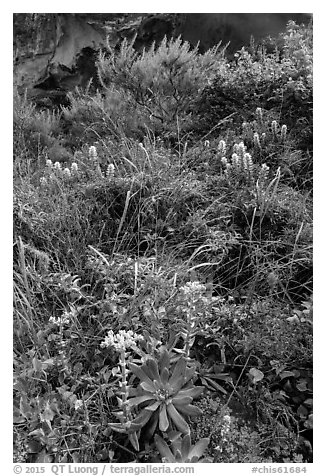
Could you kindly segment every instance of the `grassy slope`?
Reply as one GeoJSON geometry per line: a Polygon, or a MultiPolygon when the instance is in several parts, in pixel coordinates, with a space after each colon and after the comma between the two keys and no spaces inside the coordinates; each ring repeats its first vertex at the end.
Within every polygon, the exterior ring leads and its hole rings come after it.
{"type": "Polygon", "coordinates": [[[192,383],[205,385],[205,391],[198,403],[203,412],[191,433],[194,444],[201,437],[211,438],[207,452],[214,462],[303,461],[311,460],[310,433],[312,426],[312,195],[312,76],[311,28],[300,29],[290,24],[287,33],[277,41],[286,46],[280,53],[265,54],[261,51],[241,51],[235,63],[224,60],[217,51],[202,57],[177,42],[163,45],[140,60],[126,44],[114,67],[104,56],[98,64],[106,94],[92,96],[82,91],[71,96],[71,106],[56,114],[38,110],[23,98],[15,97],[14,134],[14,237],[15,459],[25,461],[159,461],[154,441],[145,425],[141,438],[151,446],[138,453],[123,434],[113,432],[108,423],[116,421],[119,354],[99,346],[109,331],[129,330],[168,342],[169,334],[183,332],[191,314],[196,323],[192,341],[179,337],[178,349],[188,349],[198,368],[192,383]],[[184,285],[198,281],[204,285],[186,293],[184,285]]]}

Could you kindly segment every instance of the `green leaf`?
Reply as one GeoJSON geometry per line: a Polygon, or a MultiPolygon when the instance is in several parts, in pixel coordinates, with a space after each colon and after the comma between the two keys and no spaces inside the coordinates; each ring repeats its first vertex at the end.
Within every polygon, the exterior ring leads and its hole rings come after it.
{"type": "Polygon", "coordinates": [[[150,418],[152,414],[152,412],[145,409],[143,409],[135,419],[131,420],[134,425],[140,425],[140,427],[144,426],[150,418]]]}
{"type": "Polygon", "coordinates": [[[53,461],[53,457],[49,452],[48,454],[44,448],[38,455],[35,462],[36,464],[45,463],[52,463],[53,461]]]}
{"type": "Polygon", "coordinates": [[[181,398],[178,393],[177,396],[172,398],[172,401],[174,405],[178,405],[179,406],[188,404],[192,402],[192,397],[185,396],[181,396],[181,398]]]}
{"type": "Polygon", "coordinates": [[[169,426],[169,421],[167,415],[166,406],[167,405],[163,404],[160,411],[159,416],[159,428],[162,432],[166,432],[169,426]]]}
{"type": "Polygon", "coordinates": [[[249,376],[253,384],[255,384],[262,380],[264,377],[264,373],[259,370],[255,368],[251,368],[249,372],[249,376]]]}
{"type": "Polygon", "coordinates": [[[162,377],[162,373],[164,369],[166,369],[168,370],[170,366],[170,359],[169,352],[165,349],[164,349],[161,354],[159,361],[159,366],[161,370],[161,379],[162,377]]]}
{"type": "Polygon", "coordinates": [[[208,438],[204,438],[200,440],[193,446],[193,447],[189,453],[188,457],[191,459],[194,457],[197,457],[198,459],[203,455],[209,444],[210,439],[208,438]]]}
{"type": "Polygon", "coordinates": [[[165,462],[170,463],[175,463],[175,459],[169,447],[165,441],[158,435],[155,435],[154,439],[155,443],[156,446],[162,458],[165,458],[165,462]]]}
{"type": "Polygon", "coordinates": [[[145,364],[148,370],[146,373],[148,373],[152,379],[152,380],[156,380],[159,382],[161,381],[160,374],[159,376],[158,364],[156,360],[152,358],[149,358],[146,362],[146,364],[145,364]]]}
{"type": "Polygon", "coordinates": [[[180,406],[176,405],[177,410],[188,416],[198,416],[202,415],[202,410],[201,410],[197,407],[193,405],[187,404],[189,405],[182,405],[180,406]]]}
{"type": "Polygon", "coordinates": [[[55,416],[55,414],[52,410],[49,404],[49,402],[47,402],[44,410],[40,415],[41,422],[42,421],[51,422],[55,416]]]}
{"type": "Polygon", "coordinates": [[[161,401],[155,401],[154,403],[148,406],[147,405],[145,409],[150,411],[153,412],[157,410],[162,403],[161,401]]]}
{"type": "Polygon", "coordinates": [[[153,383],[143,382],[141,382],[140,385],[141,388],[146,391],[151,393],[151,394],[155,393],[156,389],[153,383]]]}
{"type": "Polygon", "coordinates": [[[129,363],[129,368],[132,372],[135,375],[139,378],[140,382],[145,382],[149,385],[152,385],[152,380],[147,374],[145,371],[146,370],[144,365],[141,367],[138,366],[132,363],[129,363]]]}
{"type": "Polygon", "coordinates": [[[185,434],[190,433],[190,429],[187,423],[177,410],[173,404],[172,403],[168,405],[167,406],[167,411],[170,417],[173,421],[178,429],[183,433],[185,434]]]}
{"type": "Polygon", "coordinates": [[[169,372],[167,368],[163,368],[161,371],[161,378],[163,385],[166,385],[168,383],[169,377],[169,372]]]}
{"type": "Polygon", "coordinates": [[[140,396],[128,399],[128,403],[131,407],[139,405],[139,404],[149,400],[154,400],[152,396],[150,395],[142,395],[144,396],[140,396]]]}
{"type": "Polygon", "coordinates": [[[194,366],[192,366],[187,368],[185,374],[184,383],[186,383],[193,378],[196,374],[196,367],[194,366]]]}
{"type": "Polygon", "coordinates": [[[213,388],[214,389],[220,391],[225,394],[227,394],[227,391],[216,382],[209,378],[210,377],[205,377],[206,382],[208,382],[213,388]]]}
{"type": "Polygon", "coordinates": [[[133,432],[128,434],[128,438],[132,445],[134,449],[138,452],[139,450],[139,443],[138,438],[136,432],[133,432]]]}
{"type": "Polygon", "coordinates": [[[188,396],[193,398],[194,399],[198,397],[204,390],[205,387],[203,386],[194,386],[192,387],[187,389],[183,389],[178,392],[178,397],[188,396]]]}
{"type": "Polygon", "coordinates": [[[31,418],[31,417],[33,414],[33,409],[28,403],[26,399],[26,398],[25,394],[20,400],[20,412],[23,417],[27,419],[31,418]]]}
{"type": "Polygon", "coordinates": [[[169,380],[169,384],[172,388],[175,391],[181,389],[181,388],[184,384],[184,380],[186,367],[186,362],[185,360],[182,356],[177,362],[174,368],[172,375],[169,380]]]}
{"type": "Polygon", "coordinates": [[[182,438],[181,447],[181,452],[183,461],[185,461],[188,457],[191,446],[191,442],[190,435],[189,433],[182,438]]]}

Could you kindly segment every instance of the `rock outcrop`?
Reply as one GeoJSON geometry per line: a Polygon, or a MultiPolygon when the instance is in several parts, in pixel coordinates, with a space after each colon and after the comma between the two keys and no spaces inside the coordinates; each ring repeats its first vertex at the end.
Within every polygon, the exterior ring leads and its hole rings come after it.
{"type": "Polygon", "coordinates": [[[167,38],[180,36],[194,46],[200,41],[200,50],[204,51],[221,41],[224,45],[230,42],[227,52],[231,53],[248,43],[253,35],[257,41],[267,35],[275,35],[283,31],[288,20],[292,19],[299,23],[310,21],[310,14],[240,14],[202,13],[180,14],[72,14],[14,14],[14,81],[19,90],[27,89],[28,96],[40,99],[51,98],[52,103],[64,103],[67,92],[73,90],[76,86],[85,87],[92,78],[93,85],[97,87],[96,59],[99,49],[106,46],[108,35],[111,47],[118,47],[124,38],[131,39],[136,35],[135,48],[141,49],[161,40],[166,34],[167,38]]]}

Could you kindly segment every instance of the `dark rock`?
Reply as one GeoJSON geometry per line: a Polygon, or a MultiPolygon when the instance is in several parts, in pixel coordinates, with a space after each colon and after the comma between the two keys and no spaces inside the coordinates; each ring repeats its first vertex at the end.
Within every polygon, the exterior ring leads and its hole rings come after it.
{"type": "Polygon", "coordinates": [[[111,48],[118,48],[124,39],[131,40],[136,37],[134,47],[139,50],[161,40],[165,35],[169,38],[181,35],[182,39],[189,42],[193,47],[200,41],[200,51],[203,52],[221,41],[223,45],[230,43],[227,50],[230,54],[249,42],[252,35],[258,40],[268,35],[276,35],[285,29],[287,21],[292,19],[299,23],[310,21],[311,15],[307,14],[221,13],[159,14],[114,14],[110,13],[96,14],[74,13],[38,14],[14,14],[14,81],[19,91],[27,90],[28,95],[43,107],[47,107],[45,98],[49,98],[52,105],[68,104],[66,93],[77,87],[86,87],[91,79],[94,89],[99,86],[96,68],[96,60],[99,49],[107,47],[107,37],[111,48]]]}

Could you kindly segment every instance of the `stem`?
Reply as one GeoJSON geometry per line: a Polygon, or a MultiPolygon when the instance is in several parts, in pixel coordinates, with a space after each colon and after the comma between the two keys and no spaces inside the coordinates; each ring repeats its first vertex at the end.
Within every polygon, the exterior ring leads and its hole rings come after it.
{"type": "Polygon", "coordinates": [[[122,400],[122,408],[124,416],[126,423],[129,419],[129,413],[127,409],[128,402],[127,401],[128,396],[127,375],[126,367],[125,350],[121,350],[120,357],[120,362],[122,378],[121,384],[122,400]]]}

